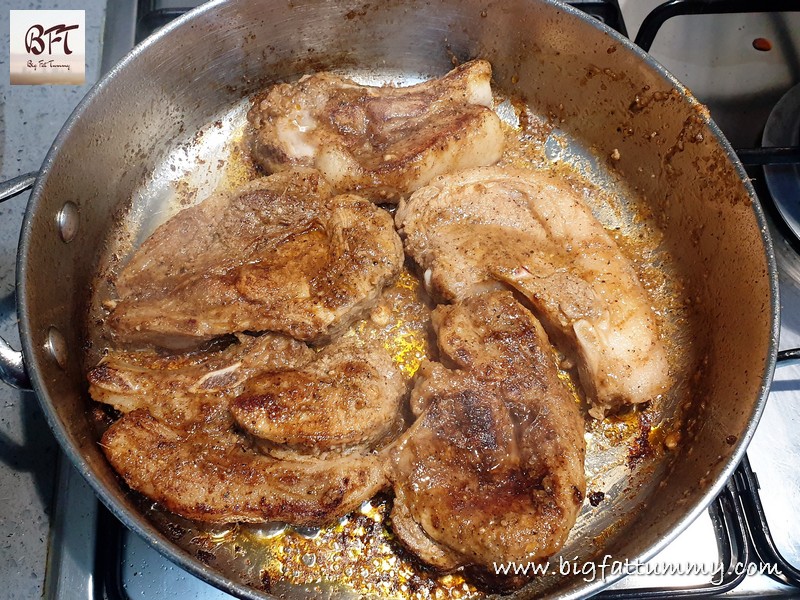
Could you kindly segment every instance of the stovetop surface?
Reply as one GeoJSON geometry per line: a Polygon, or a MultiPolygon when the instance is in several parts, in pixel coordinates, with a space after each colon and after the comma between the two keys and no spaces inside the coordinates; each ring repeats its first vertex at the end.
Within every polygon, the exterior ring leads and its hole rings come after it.
{"type": "MultiPolygon", "coordinates": [[[[229,598],[224,594],[179,569],[124,529],[101,508],[88,487],[65,461],[55,472],[57,448],[32,395],[19,393],[0,385],[0,565],[5,597],[92,598],[229,598]],[[116,531],[114,573],[96,572],[97,537],[93,534],[99,520],[102,528],[116,531]],[[52,503],[54,488],[57,492],[56,511],[52,503]]],[[[679,17],[663,27],[655,41],[651,53],[710,106],[713,115],[736,148],[755,146],[771,106],[800,78],[797,44],[800,40],[800,18],[770,15],[679,17]],[[776,40],[776,53],[753,53],[749,44],[756,36],[776,40]]],[[[130,43],[120,41],[136,34],[131,18],[135,3],[109,2],[104,30],[102,0],[63,1],[47,3],[49,7],[86,9],[87,30],[87,86],[7,86],[3,88],[3,118],[0,122],[2,181],[38,167],[62,123],[101,71],[116,63],[130,43]],[[101,60],[101,41],[105,30],[105,52],[101,60]]],[[[777,548],[789,563],[800,566],[800,437],[794,434],[800,427],[800,366],[779,367],[770,398],[748,454],[761,487],[760,499],[777,548]]],[[[721,498],[674,542],[650,562],[654,564],[703,563],[715,565],[736,559],[752,545],[746,540],[726,539],[721,535],[739,491],[732,485],[721,498]]],[[[26,200],[24,196],[0,205],[0,334],[18,344],[14,314],[14,264],[17,238],[26,200]]],[[[774,239],[779,262],[782,311],[781,348],[800,346],[800,260],[794,248],[784,241],[776,224],[774,239]]],[[[624,579],[613,587],[620,595],[634,589],[708,585],[708,575],[676,577],[636,575],[624,579]]],[[[764,575],[746,577],[725,596],[800,597],[798,589],[784,585],[764,575]]],[[[660,2],[656,0],[621,0],[628,32],[635,33],[645,15],[660,2]]],[[[6,12],[0,15],[0,46],[8,32],[6,12]]],[[[156,8],[173,9],[187,3],[161,0],[156,8]]],[[[12,8],[32,8],[34,3],[14,1],[12,8]]],[[[753,172],[758,187],[760,173],[753,172]]],[[[758,191],[764,200],[763,184],[758,191]]]]}
{"type": "MultiPolygon", "coordinates": [[[[99,76],[102,34],[106,0],[4,0],[0,12],[0,82],[0,182],[39,168],[56,135],[74,108],[99,76]],[[9,9],[46,8],[85,9],[86,37],[86,84],[81,86],[10,86],[7,67],[9,40],[9,9]]],[[[58,448],[33,394],[19,392],[0,383],[0,583],[0,598],[25,600],[41,597],[44,585],[58,448]]],[[[17,243],[27,200],[27,193],[0,204],[0,335],[19,348],[15,310],[15,264],[17,243]]]]}

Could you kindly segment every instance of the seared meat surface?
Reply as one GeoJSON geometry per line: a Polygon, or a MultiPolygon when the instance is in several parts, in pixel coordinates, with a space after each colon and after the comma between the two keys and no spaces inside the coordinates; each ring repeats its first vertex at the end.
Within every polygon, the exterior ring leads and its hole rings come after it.
{"type": "Polygon", "coordinates": [[[397,277],[404,261],[402,247],[389,214],[357,195],[335,195],[316,170],[295,170],[252,181],[234,194],[220,194],[181,212],[157,229],[142,245],[118,277],[116,287],[119,298],[108,321],[118,341],[136,345],[152,344],[174,350],[194,347],[221,334],[246,331],[277,331],[310,343],[325,343],[374,306],[383,288],[397,277]]]}
{"type": "Polygon", "coordinates": [[[499,117],[492,111],[491,66],[487,61],[475,60],[460,66],[441,78],[402,88],[361,86],[346,78],[329,73],[320,73],[304,77],[295,83],[279,84],[257,99],[249,113],[251,155],[268,173],[301,166],[318,168],[337,190],[364,193],[381,202],[396,202],[399,197],[424,185],[437,175],[465,168],[494,164],[500,157],[504,144],[499,117]]]}
{"type": "Polygon", "coordinates": [[[324,525],[351,511],[385,487],[384,458],[377,454],[355,454],[332,457],[325,460],[279,460],[256,453],[236,430],[227,408],[212,402],[196,404],[196,412],[202,417],[197,421],[172,424],[156,419],[145,409],[135,410],[113,424],[103,436],[101,442],[109,462],[131,487],[175,513],[188,518],[210,522],[262,522],[275,520],[304,525],[324,525]]]}
{"type": "Polygon", "coordinates": [[[330,453],[323,459],[285,452],[281,460],[261,454],[250,438],[239,430],[230,412],[230,401],[242,392],[247,379],[263,374],[301,369],[316,359],[316,353],[302,343],[278,334],[255,337],[242,335],[227,348],[165,358],[153,352],[113,352],[88,375],[93,399],[110,404],[125,414],[105,432],[100,443],[110,463],[132,488],[183,517],[212,522],[253,522],[281,520],[296,524],[324,524],[350,511],[386,486],[385,455],[341,446],[342,453],[330,453]]]}
{"type": "Polygon", "coordinates": [[[226,347],[174,356],[163,356],[151,351],[111,351],[88,375],[90,396],[95,400],[112,406],[123,414],[145,407],[157,418],[167,419],[195,420],[200,417],[192,412],[198,407],[196,399],[205,396],[216,398],[233,398],[241,391],[246,380],[262,372],[284,371],[299,368],[313,360],[315,353],[303,343],[281,335],[267,334],[258,337],[241,335],[226,347]]]}
{"type": "MultiPolygon", "coordinates": [[[[91,396],[122,414],[103,434],[100,444],[111,465],[131,488],[182,517],[216,523],[283,521],[298,525],[328,525],[385,489],[394,490],[390,525],[396,539],[423,562],[443,571],[462,567],[488,575],[495,563],[544,561],[561,550],[577,518],[586,492],[584,422],[578,399],[558,371],[559,357],[549,340],[574,359],[594,417],[665,394],[671,384],[665,352],[649,297],[631,262],[591,212],[580,193],[550,173],[491,167],[503,153],[504,133],[492,106],[491,65],[476,59],[440,78],[406,88],[364,86],[327,72],[272,87],[256,99],[248,114],[250,157],[271,174],[178,213],[144,242],[115,281],[117,299],[108,304],[112,348],[88,375],[91,396]],[[427,295],[384,293],[403,284],[404,250],[420,267],[427,295]],[[424,360],[432,343],[431,321],[438,345],[437,361],[424,360]],[[378,203],[399,202],[394,219],[378,203]],[[422,359],[410,398],[407,383],[422,359]]],[[[521,579],[502,580],[508,588],[521,579]]]]}
{"type": "Polygon", "coordinates": [[[581,382],[592,404],[595,417],[629,403],[646,402],[666,392],[671,384],[665,350],[648,296],[629,261],[575,190],[544,172],[489,167],[473,169],[436,179],[431,185],[419,190],[397,208],[396,221],[405,240],[405,249],[424,270],[425,285],[439,301],[454,302],[486,290],[509,285],[524,294],[556,343],[575,355],[581,382]]]}
{"type": "Polygon", "coordinates": [[[231,410],[235,420],[243,429],[258,439],[267,452],[279,456],[285,451],[314,454],[355,448],[370,449],[398,432],[403,424],[400,407],[406,389],[403,377],[386,350],[380,345],[365,345],[355,337],[347,336],[322,349],[308,364],[296,370],[260,374],[246,381],[242,394],[232,402],[231,410]]]}
{"type": "Polygon", "coordinates": [[[549,557],[560,549],[576,519],[585,491],[583,422],[576,399],[559,377],[555,357],[541,324],[508,292],[492,292],[471,297],[452,306],[440,306],[433,312],[442,360],[456,367],[452,370],[439,363],[426,362],[412,394],[412,409],[420,416],[393,449],[391,475],[396,496],[392,517],[394,531],[402,543],[427,563],[447,569],[466,564],[490,569],[494,562],[517,561],[522,563],[549,557]]]}

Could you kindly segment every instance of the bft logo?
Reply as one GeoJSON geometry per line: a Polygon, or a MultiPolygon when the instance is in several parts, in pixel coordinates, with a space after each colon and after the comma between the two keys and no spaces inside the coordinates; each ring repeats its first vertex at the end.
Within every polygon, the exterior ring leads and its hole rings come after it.
{"type": "Polygon", "coordinates": [[[10,10],[10,43],[11,47],[10,78],[12,84],[82,84],[85,80],[85,12],[81,10],[10,10]]]}
{"type": "Polygon", "coordinates": [[[53,55],[53,44],[60,43],[63,50],[63,54],[68,55],[73,53],[68,44],[68,35],[71,30],[75,30],[80,28],[78,24],[73,25],[59,24],[45,30],[43,26],[39,24],[35,24],[28,29],[25,38],[25,45],[27,52],[36,55],[41,55],[47,49],[48,55],[53,55]],[[45,45],[45,35],[46,37],[47,45],[45,45]]]}

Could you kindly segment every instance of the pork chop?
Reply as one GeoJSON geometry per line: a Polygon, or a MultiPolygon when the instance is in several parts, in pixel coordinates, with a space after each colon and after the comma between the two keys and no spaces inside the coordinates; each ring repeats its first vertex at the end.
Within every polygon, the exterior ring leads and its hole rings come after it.
{"type": "Polygon", "coordinates": [[[286,453],[279,459],[263,455],[248,436],[239,430],[230,412],[230,400],[241,393],[247,379],[268,373],[300,369],[315,360],[316,353],[301,342],[274,333],[256,337],[242,335],[226,348],[166,357],[152,351],[136,352],[113,351],[89,375],[90,393],[95,400],[112,405],[124,414],[102,435],[101,446],[110,463],[130,487],[175,513],[188,518],[213,522],[256,522],[277,520],[306,525],[327,523],[348,512],[386,486],[385,456],[364,450],[341,447],[342,453],[329,453],[324,459],[286,453]]]}
{"type": "Polygon", "coordinates": [[[527,298],[557,345],[576,357],[580,380],[593,406],[592,414],[599,417],[626,404],[646,402],[666,393],[671,383],[666,355],[650,300],[631,263],[596,218],[580,195],[566,184],[544,172],[489,167],[474,169],[436,179],[431,185],[419,190],[397,208],[396,221],[405,239],[405,249],[424,270],[425,284],[438,301],[453,302],[488,289],[512,286],[527,298]]]}
{"type": "Polygon", "coordinates": [[[390,216],[367,200],[353,195],[334,195],[317,170],[298,170],[285,172],[251,182],[233,194],[220,194],[181,212],[158,228],[142,245],[118,277],[115,287],[120,297],[108,320],[118,342],[134,345],[155,344],[175,351],[193,347],[222,334],[246,331],[274,331],[319,345],[330,340],[371,309],[384,287],[397,278],[403,263],[403,250],[390,216]]]}
{"type": "Polygon", "coordinates": [[[356,449],[368,450],[398,433],[403,423],[400,404],[406,389],[403,377],[386,350],[381,345],[366,345],[354,336],[342,337],[323,349],[308,363],[300,369],[259,374],[245,383],[242,393],[232,402],[231,409],[234,419],[243,429],[259,440],[268,453],[280,456],[284,451],[315,454],[356,449]]]}
{"type": "Polygon", "coordinates": [[[170,424],[155,418],[145,409],[137,409],[115,422],[102,437],[101,443],[108,460],[129,486],[178,515],[195,520],[220,523],[281,521],[298,525],[324,525],[351,511],[385,487],[384,458],[377,454],[353,454],[318,460],[280,460],[257,453],[236,430],[227,408],[217,403],[199,403],[196,408],[202,418],[198,421],[170,424]]]}
{"type": "Polygon", "coordinates": [[[492,110],[491,67],[487,61],[477,60],[463,64],[443,77],[408,87],[372,87],[359,85],[346,78],[325,72],[307,76],[294,83],[277,84],[257,99],[248,114],[251,155],[268,173],[298,166],[314,167],[321,170],[328,181],[339,191],[355,191],[368,195],[379,202],[396,202],[399,197],[424,185],[437,175],[456,170],[495,163],[501,157],[504,141],[499,118],[492,110]]]}
{"type": "Polygon", "coordinates": [[[399,540],[424,561],[443,570],[469,564],[489,570],[495,562],[517,561],[521,564],[546,558],[559,551],[576,519],[585,494],[584,459],[585,455],[584,426],[576,399],[559,377],[555,356],[541,325],[509,292],[490,292],[436,309],[434,318],[442,359],[457,367],[451,370],[439,363],[425,363],[412,395],[412,408],[421,415],[393,449],[391,475],[396,496],[392,516],[393,529],[399,540]]]}
{"type": "Polygon", "coordinates": [[[266,334],[261,336],[237,335],[235,342],[221,348],[211,348],[206,351],[167,356],[151,351],[131,351],[112,350],[88,374],[90,396],[96,401],[110,405],[123,414],[145,407],[155,418],[185,421],[199,418],[191,411],[198,407],[196,399],[203,396],[232,399],[242,391],[244,382],[262,372],[284,371],[299,368],[313,360],[315,353],[303,343],[279,334],[266,334]]]}

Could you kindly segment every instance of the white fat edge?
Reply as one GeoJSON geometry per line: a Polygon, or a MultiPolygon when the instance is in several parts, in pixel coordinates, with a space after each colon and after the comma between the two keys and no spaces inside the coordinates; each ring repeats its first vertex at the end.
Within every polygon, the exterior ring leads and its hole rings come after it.
{"type": "Polygon", "coordinates": [[[493,96],[489,78],[482,78],[479,80],[470,80],[467,89],[467,95],[466,99],[469,104],[479,105],[491,108],[493,104],[493,96]]]}
{"type": "Polygon", "coordinates": [[[279,119],[276,128],[277,136],[287,155],[293,158],[313,158],[317,152],[318,147],[314,138],[310,133],[316,129],[316,122],[308,110],[300,109],[293,112],[285,117],[279,119]]]}

